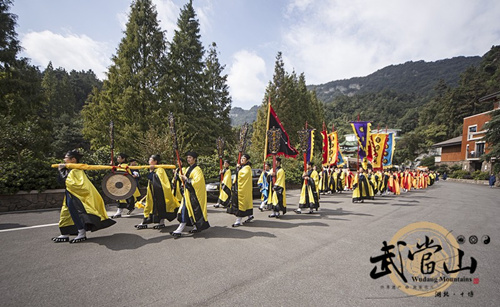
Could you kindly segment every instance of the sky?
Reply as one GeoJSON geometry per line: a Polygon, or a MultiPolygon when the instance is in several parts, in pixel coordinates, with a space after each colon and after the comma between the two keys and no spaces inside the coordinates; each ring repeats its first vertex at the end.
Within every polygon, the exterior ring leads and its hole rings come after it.
{"type": "MultiPolygon", "coordinates": [[[[266,87],[272,78],[277,54],[281,52],[287,72],[304,73],[308,85],[323,84],[331,81],[366,76],[384,67],[412,61],[433,61],[460,56],[483,56],[493,45],[500,45],[500,0],[265,0],[192,0],[200,25],[201,41],[207,51],[212,42],[216,42],[220,62],[225,68],[233,107],[240,107],[247,110],[262,103],[266,87]]],[[[101,80],[106,79],[106,74],[122,38],[130,9],[131,0],[14,0],[10,11],[18,17],[16,30],[23,49],[21,55],[28,58],[43,71],[51,60],[53,67],[79,71],[92,69],[101,80]]],[[[166,31],[167,40],[171,41],[181,9],[189,0],[154,0],[162,29],[166,31]]]]}

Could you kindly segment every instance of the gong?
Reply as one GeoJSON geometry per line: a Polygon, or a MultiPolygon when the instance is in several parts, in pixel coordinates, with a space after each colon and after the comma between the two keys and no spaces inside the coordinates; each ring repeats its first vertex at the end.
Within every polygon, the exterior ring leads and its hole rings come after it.
{"type": "Polygon", "coordinates": [[[105,195],[114,200],[121,200],[130,198],[134,193],[137,187],[137,183],[134,177],[126,172],[113,172],[115,173],[110,173],[105,176],[102,181],[102,189],[105,195]]]}

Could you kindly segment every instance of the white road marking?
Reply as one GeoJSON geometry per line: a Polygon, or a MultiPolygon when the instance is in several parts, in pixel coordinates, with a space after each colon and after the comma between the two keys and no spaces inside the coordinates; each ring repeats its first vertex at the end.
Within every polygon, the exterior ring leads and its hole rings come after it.
{"type": "MultiPolygon", "coordinates": [[[[8,232],[13,231],[30,229],[46,227],[55,226],[59,224],[57,223],[53,223],[51,224],[37,225],[33,226],[21,227],[6,229],[0,230],[0,233],[4,232],[8,232]]],[[[108,216],[112,217],[111,216],[114,214],[110,214],[108,211],[108,216]]],[[[213,207],[213,205],[207,205],[207,207],[213,207]]],[[[136,215],[134,214],[133,214],[129,216],[131,216],[136,215]]],[[[139,214],[137,214],[137,215],[141,215],[139,214]]]]}
{"type": "Polygon", "coordinates": [[[45,227],[54,226],[58,225],[58,223],[54,223],[50,224],[38,225],[32,226],[22,227],[7,229],[0,230],[0,234],[2,232],[6,232],[20,230],[30,229],[37,228],[45,227]]]}

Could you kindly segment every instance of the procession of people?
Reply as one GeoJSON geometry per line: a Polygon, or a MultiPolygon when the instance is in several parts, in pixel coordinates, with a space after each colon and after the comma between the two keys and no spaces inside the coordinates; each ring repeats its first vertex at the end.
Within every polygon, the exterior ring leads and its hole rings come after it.
{"type": "MultiPolygon", "coordinates": [[[[185,154],[189,167],[176,168],[171,182],[166,171],[158,166],[161,161],[160,155],[152,155],[149,160],[148,184],[143,201],[139,201],[140,193],[137,187],[132,196],[118,203],[118,209],[112,219],[108,217],[103,199],[83,170],[67,168],[66,163],[80,163],[82,156],[76,149],[67,153],[64,159],[65,164],[59,164],[59,180],[65,184],[65,196],[61,210],[59,225],[61,235],[51,239],[57,243],[63,242],[78,243],[87,240],[87,231],[95,231],[112,226],[122,214],[124,208],[128,208],[129,216],[136,207],[143,208],[143,221],[135,226],[138,230],[147,229],[149,224],[155,224],[152,229],[161,229],[165,227],[165,220],[171,222],[177,218],[179,224],[176,230],[169,233],[175,238],[182,237],[186,226],[192,227],[188,233],[192,234],[211,228],[208,221],[207,198],[203,169],[197,164],[198,154],[192,150],[185,154]],[[77,236],[70,240],[70,235],[77,236]],[[129,205],[134,202],[135,208],[129,205]]],[[[374,169],[369,165],[364,168],[361,164],[355,175],[347,168],[342,169],[334,165],[324,166],[321,172],[317,172],[313,162],[308,162],[307,167],[302,176],[303,182],[297,207],[293,211],[297,214],[305,213],[312,214],[320,209],[320,198],[333,197],[339,193],[352,192],[352,203],[360,203],[387,195],[399,195],[417,189],[424,189],[434,184],[438,178],[434,171],[416,169],[412,170],[374,169]]],[[[228,159],[224,161],[224,168],[221,172],[220,194],[214,208],[224,207],[229,214],[237,217],[231,227],[238,227],[252,222],[255,218],[253,211],[254,205],[251,161],[249,154],[243,154],[236,165],[234,180],[228,159]]],[[[261,195],[256,207],[261,211],[270,210],[269,218],[280,218],[287,213],[286,185],[285,172],[281,165],[282,160],[278,156],[275,160],[275,169],[266,161],[258,182],[261,195]]],[[[119,163],[116,169],[135,178],[139,176],[138,172],[130,170],[127,162],[128,156],[121,152],[116,159],[119,163]]]]}

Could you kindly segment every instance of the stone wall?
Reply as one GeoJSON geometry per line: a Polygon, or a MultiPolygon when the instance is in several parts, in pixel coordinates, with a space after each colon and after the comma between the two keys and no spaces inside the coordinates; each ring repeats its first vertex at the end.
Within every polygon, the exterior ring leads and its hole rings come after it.
{"type": "Polygon", "coordinates": [[[0,212],[31,210],[53,208],[60,208],[62,204],[64,197],[64,189],[57,189],[53,190],[49,190],[41,192],[36,191],[26,192],[22,191],[17,193],[13,195],[0,195],[0,212]]]}
{"type": "MultiPolygon", "coordinates": [[[[64,189],[56,189],[52,190],[48,190],[41,192],[36,191],[26,192],[22,191],[12,195],[0,195],[0,212],[2,212],[32,210],[55,208],[61,208],[64,197],[64,189]]],[[[103,197],[105,204],[116,204],[117,202],[104,196],[103,197]]],[[[146,193],[146,188],[139,188],[143,197],[146,193]]]]}

